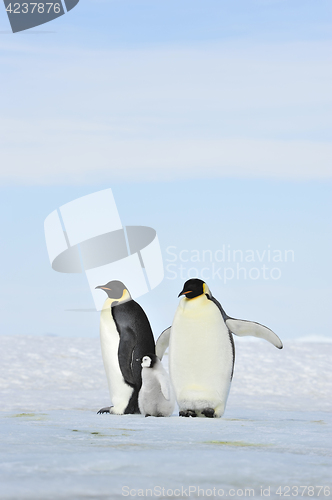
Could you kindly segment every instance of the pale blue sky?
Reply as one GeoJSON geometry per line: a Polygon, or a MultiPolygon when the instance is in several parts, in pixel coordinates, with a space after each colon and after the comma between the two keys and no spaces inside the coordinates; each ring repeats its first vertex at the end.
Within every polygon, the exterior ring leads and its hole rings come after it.
{"type": "MultiPolygon", "coordinates": [[[[25,33],[10,35],[5,10],[0,8],[0,65],[1,71],[0,148],[1,222],[3,230],[0,334],[45,334],[97,336],[99,313],[72,313],[65,310],[94,306],[84,276],[58,274],[50,268],[44,240],[43,221],[52,210],[80,196],[111,186],[123,224],[149,225],[157,229],[165,261],[170,244],[180,250],[217,250],[228,244],[233,249],[264,249],[294,250],[294,262],[280,263],[280,280],[232,280],[226,284],[215,278],[207,283],[230,315],[266,323],[283,339],[315,335],[330,336],[329,316],[331,292],[331,214],[330,75],[331,2],[287,1],[157,1],[82,1],[64,17],[25,33]]],[[[167,271],[165,281],[152,292],[138,299],[149,315],[156,335],[172,321],[183,279],[170,280],[167,271]]]]}

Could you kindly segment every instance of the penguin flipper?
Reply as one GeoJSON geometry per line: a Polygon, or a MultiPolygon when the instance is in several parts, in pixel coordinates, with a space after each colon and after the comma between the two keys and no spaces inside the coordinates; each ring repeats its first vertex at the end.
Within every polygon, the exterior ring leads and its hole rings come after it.
{"type": "Polygon", "coordinates": [[[161,361],[165,352],[169,345],[171,327],[169,327],[162,332],[157,340],[156,345],[156,354],[161,361]]]}
{"type": "Polygon", "coordinates": [[[118,351],[118,357],[120,369],[124,379],[127,383],[131,385],[135,385],[135,381],[132,369],[132,365],[133,351],[135,347],[136,343],[136,339],[134,331],[129,327],[123,327],[121,330],[120,341],[118,351]]]}
{"type": "Polygon", "coordinates": [[[170,391],[170,386],[169,382],[168,377],[165,371],[164,370],[162,371],[158,371],[156,374],[157,379],[160,385],[161,391],[165,399],[169,401],[171,396],[170,391]]]}
{"type": "Polygon", "coordinates": [[[226,324],[229,329],[234,335],[241,336],[252,336],[264,339],[271,343],[279,349],[283,348],[282,342],[278,336],[271,330],[263,325],[258,323],[244,320],[239,320],[231,318],[226,319],[226,324]]]}

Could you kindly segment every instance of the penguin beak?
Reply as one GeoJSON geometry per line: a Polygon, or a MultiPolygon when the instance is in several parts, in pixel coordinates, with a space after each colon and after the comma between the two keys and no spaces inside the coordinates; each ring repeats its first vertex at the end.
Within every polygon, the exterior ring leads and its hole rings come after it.
{"type": "Polygon", "coordinates": [[[112,289],[102,286],[96,286],[95,289],[99,289],[110,290],[112,289]]]}
{"type": "Polygon", "coordinates": [[[181,295],[185,295],[191,292],[190,290],[188,291],[186,291],[182,290],[178,296],[179,298],[181,295]]]}

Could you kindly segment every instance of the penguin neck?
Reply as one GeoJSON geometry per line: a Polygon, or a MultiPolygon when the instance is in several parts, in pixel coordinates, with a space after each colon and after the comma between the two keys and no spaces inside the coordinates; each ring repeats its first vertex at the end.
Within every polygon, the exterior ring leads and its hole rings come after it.
{"type": "Polygon", "coordinates": [[[133,299],[127,290],[124,290],[122,297],[118,299],[110,298],[108,297],[104,303],[102,309],[103,310],[107,310],[118,305],[123,304],[126,302],[128,302],[133,299]]]}
{"type": "Polygon", "coordinates": [[[212,295],[212,294],[207,284],[205,282],[203,285],[203,292],[211,297],[212,295]]]}
{"type": "Polygon", "coordinates": [[[185,310],[189,310],[194,309],[203,305],[207,302],[208,298],[205,294],[203,294],[191,299],[183,298],[180,303],[180,307],[185,310]]]}

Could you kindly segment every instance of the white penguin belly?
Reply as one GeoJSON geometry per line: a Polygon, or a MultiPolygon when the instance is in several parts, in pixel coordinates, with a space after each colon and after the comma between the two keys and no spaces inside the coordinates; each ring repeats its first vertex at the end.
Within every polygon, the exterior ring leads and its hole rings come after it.
{"type": "Polygon", "coordinates": [[[133,389],[127,384],[125,382],[120,369],[118,358],[118,351],[120,338],[109,307],[101,311],[100,334],[101,348],[103,361],[108,383],[109,391],[112,404],[112,413],[123,414],[127,406],[133,391],[133,389]]]}
{"type": "Polygon", "coordinates": [[[233,351],[228,331],[218,307],[204,295],[191,300],[182,299],[176,312],[171,331],[169,353],[170,372],[180,410],[190,409],[200,411],[207,407],[215,409],[216,416],[221,416],[224,411],[230,387],[233,362],[233,351]]]}

